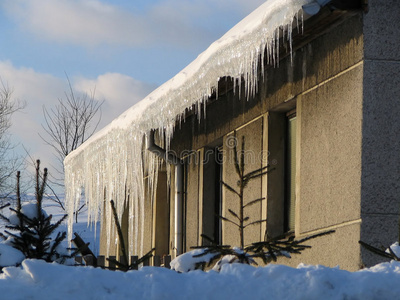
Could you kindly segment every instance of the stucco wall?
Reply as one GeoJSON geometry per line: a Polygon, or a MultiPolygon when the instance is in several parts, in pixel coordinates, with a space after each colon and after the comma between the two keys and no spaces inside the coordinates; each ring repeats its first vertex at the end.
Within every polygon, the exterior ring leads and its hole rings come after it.
{"type": "Polygon", "coordinates": [[[333,229],[339,231],[321,240],[321,245],[316,241],[313,249],[307,251],[311,257],[317,257],[326,264],[331,266],[340,265],[352,269],[357,269],[360,265],[360,258],[354,259],[359,251],[357,232],[361,222],[360,216],[361,166],[361,146],[362,106],[362,83],[363,69],[362,65],[358,65],[299,97],[297,101],[299,130],[298,161],[296,231],[296,236],[314,233],[322,230],[333,229]],[[331,256],[326,255],[332,249],[336,250],[331,252],[331,256]],[[342,235],[339,240],[336,235],[342,235]]]}
{"type": "MultiPolygon", "coordinates": [[[[237,179],[233,164],[228,162],[232,157],[232,148],[227,147],[227,139],[236,129],[239,140],[243,134],[246,140],[245,149],[253,152],[254,157],[269,150],[272,127],[268,125],[268,113],[281,113],[297,106],[298,126],[298,169],[297,182],[299,187],[297,191],[296,233],[298,237],[328,229],[335,229],[336,233],[310,242],[312,249],[286,263],[295,265],[300,261],[313,264],[338,265],[351,270],[359,268],[361,262],[359,249],[362,187],[361,165],[365,165],[361,152],[363,123],[363,105],[362,98],[366,91],[363,87],[363,78],[370,68],[363,63],[362,14],[353,17],[294,53],[280,62],[279,68],[267,68],[265,77],[266,81],[260,83],[258,94],[248,101],[238,98],[239,92],[229,91],[207,106],[206,117],[199,121],[196,116],[187,117],[186,122],[177,127],[171,147],[178,154],[186,150],[195,150],[201,159],[203,149],[222,139],[226,156],[223,168],[223,180],[234,186],[237,179]]],[[[199,235],[203,229],[202,199],[206,190],[202,180],[203,171],[200,163],[190,162],[187,167],[186,200],[186,212],[184,248],[200,244],[199,235]]],[[[251,183],[246,192],[246,202],[269,194],[273,186],[267,176],[251,183]]],[[[237,229],[223,221],[223,244],[239,245],[237,229]]],[[[257,225],[247,230],[245,243],[256,242],[264,237],[265,226],[257,225]]],[[[263,219],[266,215],[266,204],[268,200],[253,206],[247,211],[252,220],[263,219]]],[[[228,208],[237,211],[235,196],[224,189],[223,200],[223,213],[226,217],[228,208]]],[[[249,171],[258,168],[266,164],[259,159],[247,162],[246,166],[249,171]]],[[[174,239],[174,210],[170,210],[170,241],[174,239]]],[[[174,179],[171,175],[171,196],[174,192],[174,179]]],[[[267,160],[279,162],[282,157],[271,157],[267,160]]],[[[170,196],[170,206],[174,207],[174,198],[170,196]]]]}
{"type": "MultiPolygon", "coordinates": [[[[361,239],[379,248],[382,245],[386,247],[398,239],[398,216],[400,205],[400,124],[399,120],[400,104],[400,30],[397,25],[400,13],[400,2],[393,0],[384,1],[374,0],[369,0],[369,11],[364,17],[364,53],[365,57],[364,74],[363,134],[362,185],[362,228],[361,239]]],[[[371,265],[383,259],[376,256],[367,251],[363,250],[363,262],[367,265],[371,265]]]]}
{"type": "MultiPolygon", "coordinates": [[[[199,122],[195,117],[180,129],[180,135],[175,140],[176,149],[183,147],[201,149],[219,138],[224,137],[224,152],[226,156],[224,166],[224,180],[234,186],[237,179],[233,164],[227,162],[232,156],[232,149],[225,146],[226,142],[236,128],[239,139],[244,134],[246,141],[246,149],[254,153],[269,152],[272,127],[268,128],[268,112],[284,112],[297,106],[299,151],[298,152],[298,210],[296,214],[296,235],[299,237],[329,229],[335,229],[337,233],[309,242],[314,248],[305,251],[305,256],[284,262],[295,266],[300,260],[310,263],[318,263],[334,266],[339,264],[346,269],[358,269],[361,263],[359,246],[361,217],[360,206],[361,182],[361,145],[363,78],[363,54],[362,17],[358,14],[293,54],[293,60],[289,57],[280,62],[279,68],[269,68],[266,72],[267,84],[261,84],[258,95],[250,101],[239,100],[230,92],[207,107],[207,117],[199,122]],[[189,143],[187,136],[193,136],[189,143]]],[[[269,182],[267,177],[252,183],[248,190],[246,200],[258,198],[265,195],[268,185],[268,195],[274,195],[270,190],[274,188],[273,181],[269,182]]],[[[239,245],[238,230],[232,225],[223,221],[223,243],[234,245],[239,245]]],[[[228,209],[238,211],[235,196],[224,188],[223,211],[224,215],[229,216],[228,209]]],[[[258,241],[264,237],[264,227],[258,225],[248,230],[246,243],[258,241]]],[[[265,203],[261,203],[248,212],[253,220],[263,219],[266,214],[265,203]]],[[[192,202],[198,196],[196,189],[191,188],[187,196],[192,202]]],[[[263,166],[261,159],[248,165],[248,170],[263,166]]],[[[268,161],[278,163],[283,158],[269,156],[268,161]]],[[[195,217],[198,212],[191,211],[191,222],[199,219],[195,217]]],[[[195,232],[186,231],[188,241],[191,234],[199,234],[195,232]]]]}
{"type": "Polygon", "coordinates": [[[362,80],[363,71],[362,64],[355,68],[346,72],[299,97],[297,101],[300,142],[298,185],[299,183],[298,200],[299,212],[296,232],[300,234],[360,219],[360,194],[361,160],[362,80]]]}

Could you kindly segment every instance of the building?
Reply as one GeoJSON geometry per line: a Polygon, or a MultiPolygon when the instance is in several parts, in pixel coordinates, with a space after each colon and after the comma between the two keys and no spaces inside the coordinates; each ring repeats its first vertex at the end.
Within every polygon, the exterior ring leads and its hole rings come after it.
{"type": "Polygon", "coordinates": [[[268,236],[293,234],[298,238],[334,228],[335,233],[309,242],[313,248],[282,263],[296,265],[300,262],[337,266],[351,270],[378,262],[379,258],[361,248],[358,241],[362,240],[377,246],[391,244],[398,236],[397,228],[400,190],[400,124],[397,120],[400,109],[400,29],[394,25],[400,14],[400,4],[395,1],[319,1],[269,0],[214,44],[179,74],[129,110],[67,157],[65,162],[67,195],[71,212],[83,186],[94,221],[98,219],[97,212],[102,211],[101,254],[119,253],[108,200],[115,199],[131,255],[141,255],[155,246],[157,254],[179,254],[205,242],[200,235],[204,233],[225,244],[238,245],[237,229],[228,222],[220,221],[216,214],[229,216],[229,210],[238,211],[235,195],[222,186],[221,180],[234,187],[238,179],[234,165],[234,143],[245,137],[246,171],[270,165],[270,172],[261,178],[251,182],[245,191],[245,201],[264,198],[246,210],[251,220],[267,220],[246,229],[245,243],[263,240],[268,229],[268,236]]]}

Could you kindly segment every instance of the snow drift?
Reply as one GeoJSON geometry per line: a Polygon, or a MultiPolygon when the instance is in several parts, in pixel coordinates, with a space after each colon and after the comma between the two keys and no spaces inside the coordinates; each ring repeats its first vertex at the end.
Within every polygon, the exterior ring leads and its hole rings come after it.
{"type": "Polygon", "coordinates": [[[0,275],[1,299],[77,299],[224,299],[277,299],[284,300],[309,299],[364,299],[397,299],[400,294],[400,262],[384,263],[371,268],[355,272],[350,272],[338,269],[320,266],[300,265],[296,268],[279,265],[270,265],[258,268],[242,264],[224,265],[220,273],[212,271],[208,272],[198,271],[182,274],[167,269],[154,267],[144,267],[138,271],[116,272],[88,267],[71,267],[54,264],[50,264],[36,260],[24,260],[21,268],[11,267],[3,269],[4,273],[0,275]]]}

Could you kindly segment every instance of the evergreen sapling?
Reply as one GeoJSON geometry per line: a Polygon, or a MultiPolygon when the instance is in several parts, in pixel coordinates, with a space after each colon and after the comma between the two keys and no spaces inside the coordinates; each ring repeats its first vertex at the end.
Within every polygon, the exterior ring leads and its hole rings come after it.
{"type": "MultiPolygon", "coordinates": [[[[52,215],[47,215],[42,206],[46,183],[48,174],[46,167],[41,176],[40,171],[40,162],[38,159],[36,167],[35,203],[22,203],[20,192],[20,172],[17,172],[16,203],[17,202],[16,208],[9,208],[12,212],[11,216],[7,218],[4,214],[0,214],[1,218],[9,224],[6,226],[5,235],[1,234],[3,238],[8,239],[12,247],[22,252],[25,258],[36,259],[42,259],[48,262],[53,262],[64,263],[67,259],[72,257],[74,253],[70,255],[67,250],[61,251],[61,243],[66,237],[66,232],[58,232],[54,239],[52,235],[68,215],[65,215],[52,225],[52,215]]],[[[0,210],[10,206],[5,204],[0,210]]]]}
{"type": "MultiPolygon", "coordinates": [[[[304,250],[312,246],[302,244],[311,239],[333,233],[333,230],[320,233],[299,240],[295,240],[293,236],[288,237],[284,235],[270,239],[266,231],[265,241],[257,242],[245,246],[245,229],[251,226],[263,223],[267,221],[266,219],[252,221],[245,213],[247,208],[266,199],[260,198],[251,200],[246,203],[244,195],[245,190],[251,181],[260,178],[269,172],[269,165],[246,173],[245,168],[245,140],[243,135],[241,142],[241,149],[239,152],[235,143],[234,148],[234,164],[236,173],[238,176],[237,187],[235,188],[223,181],[220,182],[228,191],[236,195],[239,205],[239,209],[238,213],[228,208],[229,217],[219,216],[222,221],[231,223],[238,228],[240,247],[233,247],[229,245],[221,245],[202,233],[201,237],[209,241],[212,245],[191,247],[197,254],[192,255],[196,262],[193,269],[204,269],[215,264],[214,269],[218,271],[223,263],[241,263],[258,265],[256,258],[261,259],[265,265],[272,261],[276,261],[279,256],[284,256],[290,258],[290,254],[299,254],[304,250]],[[201,261],[197,261],[202,257],[208,258],[201,261]],[[201,253],[198,253],[198,249],[202,249],[201,253]]],[[[234,135],[236,140],[236,131],[234,135]]]]}

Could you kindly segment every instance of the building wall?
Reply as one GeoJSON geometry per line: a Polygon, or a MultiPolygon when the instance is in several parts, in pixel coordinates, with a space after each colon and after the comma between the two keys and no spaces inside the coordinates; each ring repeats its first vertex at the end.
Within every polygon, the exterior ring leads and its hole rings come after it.
{"type": "MultiPolygon", "coordinates": [[[[298,160],[297,187],[296,236],[304,236],[330,229],[336,230],[335,234],[315,240],[313,248],[300,257],[304,263],[315,263],[315,257],[318,257],[318,263],[331,266],[339,265],[347,269],[356,269],[360,267],[359,246],[360,209],[361,161],[362,83],[363,65],[356,65],[355,67],[340,74],[311,91],[307,91],[297,99],[299,146],[298,160]]],[[[294,260],[291,264],[296,264],[298,260],[294,260]]]]}
{"type": "MultiPolygon", "coordinates": [[[[375,83],[378,79],[374,77],[375,71],[388,63],[364,60],[364,44],[363,31],[370,21],[363,25],[363,17],[361,13],[352,17],[280,61],[279,68],[268,68],[265,75],[266,81],[261,82],[256,96],[248,100],[244,99],[244,90],[238,91],[228,90],[206,107],[206,117],[199,120],[196,115],[190,116],[177,129],[170,147],[186,161],[184,251],[203,243],[199,236],[207,227],[208,218],[203,217],[210,211],[203,200],[212,195],[209,188],[211,178],[203,176],[210,170],[204,161],[206,150],[221,144],[224,153],[223,180],[234,187],[237,179],[233,164],[233,149],[230,142],[235,130],[240,148],[240,137],[245,136],[245,148],[253,159],[246,162],[246,168],[250,171],[270,164],[273,171],[262,178],[252,182],[246,190],[245,199],[249,201],[262,197],[266,199],[248,209],[250,220],[268,220],[246,230],[245,243],[260,241],[264,238],[266,231],[273,236],[283,232],[283,208],[284,140],[281,121],[287,111],[296,109],[298,121],[297,131],[296,220],[295,235],[299,238],[333,228],[336,233],[308,242],[312,247],[299,256],[295,256],[290,260],[283,259],[278,262],[296,266],[299,262],[337,266],[351,270],[357,269],[366,261],[361,259],[359,241],[382,211],[393,217],[394,204],[386,209],[386,204],[376,208],[376,197],[380,188],[372,192],[371,171],[377,171],[384,164],[375,164],[375,159],[365,157],[365,153],[372,153],[376,143],[368,142],[368,136],[378,136],[368,133],[376,127],[367,125],[367,119],[376,123],[389,134],[391,130],[398,130],[397,125],[387,125],[374,119],[379,110],[372,100],[363,102],[363,98],[387,93],[393,101],[386,100],[383,111],[394,119],[396,113],[390,112],[397,91],[383,92],[386,82],[396,81],[397,65],[393,61],[385,71],[387,77],[379,78],[380,89],[366,88],[366,83],[375,83]]],[[[232,225],[222,221],[223,244],[239,245],[238,230],[232,225]]],[[[173,244],[174,234],[174,176],[171,176],[170,203],[170,254],[174,253],[173,244]]],[[[228,208],[237,211],[237,200],[233,194],[223,189],[222,215],[229,216],[228,208]]],[[[153,209],[149,206],[146,210],[146,220],[152,220],[151,213],[153,209]]],[[[382,138],[382,148],[393,147],[382,138]]],[[[397,185],[393,186],[390,199],[394,199],[397,185]]],[[[396,166],[387,165],[395,177],[396,166]]],[[[154,226],[154,222],[146,221],[147,226],[154,226]]],[[[397,139],[394,147],[400,146],[397,139]]]]}
{"type": "MultiPolygon", "coordinates": [[[[398,121],[400,109],[400,28],[392,25],[397,23],[400,12],[400,2],[392,0],[387,1],[369,0],[369,11],[364,17],[364,77],[363,102],[362,184],[361,192],[362,196],[362,224],[361,239],[377,247],[388,246],[398,239],[398,220],[400,193],[400,122],[398,121]]],[[[372,265],[382,260],[381,258],[373,255],[367,251],[363,250],[362,258],[365,265],[372,265]]]]}
{"type": "MultiPolygon", "coordinates": [[[[189,119],[180,129],[172,145],[177,149],[196,149],[200,151],[218,139],[223,138],[224,155],[223,180],[234,187],[237,179],[232,161],[233,151],[228,142],[236,129],[239,145],[241,136],[245,136],[245,150],[258,158],[245,165],[249,171],[264,166],[268,161],[274,170],[263,178],[252,182],[246,191],[246,202],[265,196],[267,199],[250,208],[248,214],[253,221],[267,218],[268,231],[274,235],[282,231],[282,183],[279,179],[283,157],[276,142],[282,139],[280,125],[271,120],[296,107],[298,120],[298,150],[296,234],[299,238],[333,228],[337,233],[310,242],[313,248],[285,263],[296,266],[300,261],[334,266],[338,265],[351,270],[358,269],[361,263],[359,246],[361,217],[360,207],[361,181],[362,107],[364,66],[363,57],[362,16],[356,15],[295,53],[281,61],[279,68],[269,68],[266,72],[267,84],[261,84],[257,96],[249,101],[238,99],[238,93],[228,92],[207,107],[206,119],[198,121],[196,117],[189,119]]],[[[192,224],[202,218],[193,201],[201,201],[202,190],[201,167],[190,166],[192,179],[196,178],[199,186],[193,187],[193,182],[187,192],[188,205],[187,218],[191,225],[186,227],[187,241],[195,242],[202,227],[192,224]]],[[[239,245],[238,230],[229,222],[222,222],[223,244],[239,245]]],[[[224,189],[223,198],[223,216],[230,216],[228,209],[238,212],[237,196],[224,189]]],[[[265,234],[265,224],[246,229],[245,243],[261,241],[265,234]]]]}

